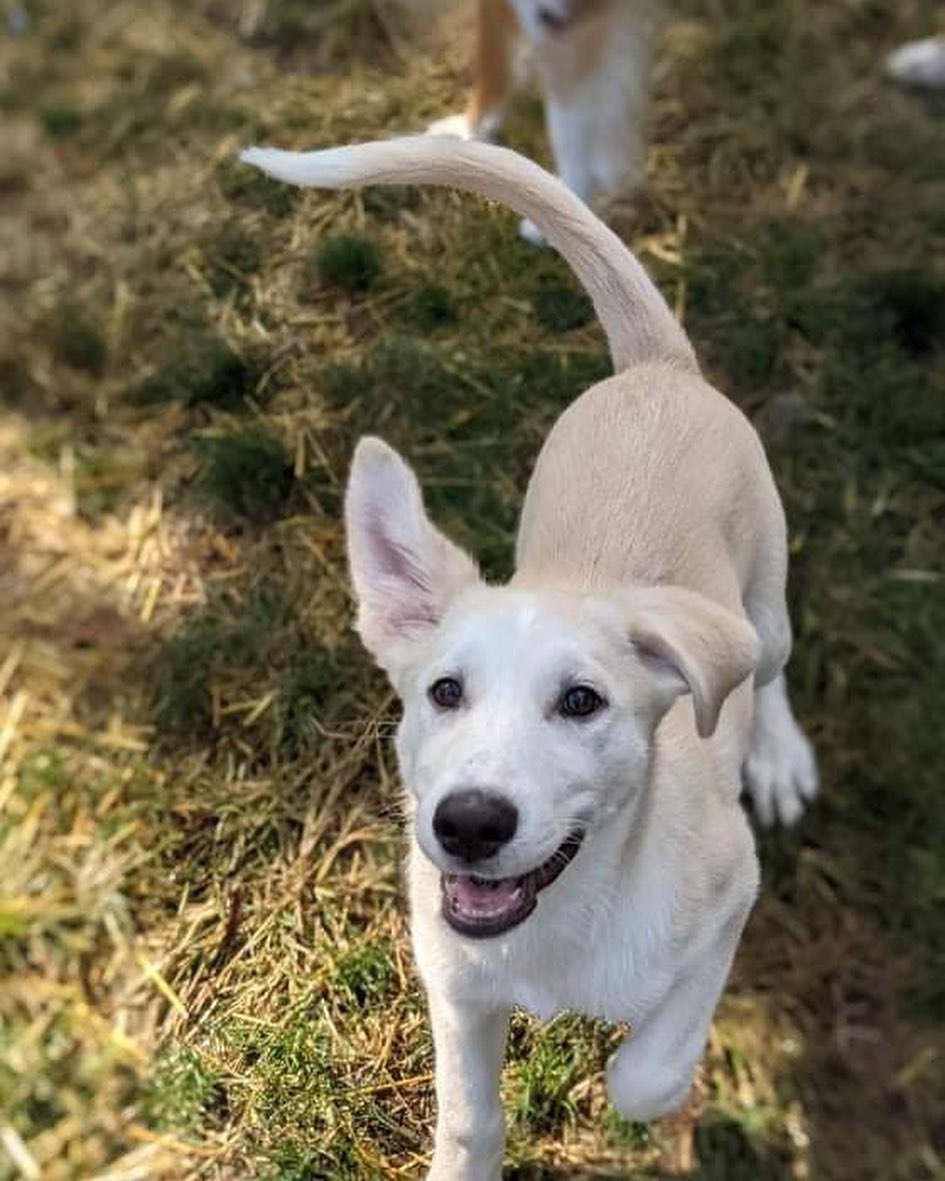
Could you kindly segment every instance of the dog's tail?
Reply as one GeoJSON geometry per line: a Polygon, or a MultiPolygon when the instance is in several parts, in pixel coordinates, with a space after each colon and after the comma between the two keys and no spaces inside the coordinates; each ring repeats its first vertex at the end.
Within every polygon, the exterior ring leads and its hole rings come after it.
{"type": "Polygon", "coordinates": [[[697,363],[688,338],[646,272],[617,236],[600,221],[583,202],[562,183],[533,162],[508,149],[446,137],[415,136],[305,153],[255,147],[242,152],[241,159],[284,181],[305,186],[336,188],[388,183],[431,183],[474,192],[502,203],[533,222],[551,245],[564,256],[590,295],[607,336],[616,371],[647,360],[669,361],[697,370],[697,363]]]}

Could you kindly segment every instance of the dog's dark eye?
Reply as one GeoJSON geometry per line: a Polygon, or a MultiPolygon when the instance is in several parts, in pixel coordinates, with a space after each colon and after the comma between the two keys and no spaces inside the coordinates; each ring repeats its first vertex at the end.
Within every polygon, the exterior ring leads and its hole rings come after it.
{"type": "Polygon", "coordinates": [[[461,704],[463,692],[461,683],[454,678],[445,677],[437,680],[430,687],[428,692],[431,700],[440,710],[455,710],[461,704]]]}
{"type": "Polygon", "coordinates": [[[559,705],[559,713],[565,717],[572,718],[585,718],[601,709],[605,704],[604,700],[594,689],[586,685],[575,685],[566,690],[562,696],[559,705]]]}

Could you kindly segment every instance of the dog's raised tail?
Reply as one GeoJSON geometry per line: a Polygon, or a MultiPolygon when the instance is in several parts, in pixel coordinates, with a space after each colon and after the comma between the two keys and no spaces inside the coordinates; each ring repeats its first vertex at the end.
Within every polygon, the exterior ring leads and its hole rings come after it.
{"type": "Polygon", "coordinates": [[[687,336],[641,265],[620,240],[563,183],[531,161],[514,152],[492,145],[436,136],[415,136],[311,152],[295,152],[255,147],[242,152],[242,160],[279,179],[299,185],[328,188],[358,187],[369,184],[434,184],[474,192],[505,205],[531,221],[568,262],[591,297],[608,339],[615,369],[619,371],[645,361],[671,361],[694,370],[698,367],[687,336]]]}

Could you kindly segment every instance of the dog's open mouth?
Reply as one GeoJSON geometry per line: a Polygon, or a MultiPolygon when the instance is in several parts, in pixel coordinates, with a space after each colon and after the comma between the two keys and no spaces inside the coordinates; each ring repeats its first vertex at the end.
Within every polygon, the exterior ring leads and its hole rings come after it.
{"type": "Polygon", "coordinates": [[[583,840],[583,830],[571,834],[545,862],[523,876],[493,879],[467,874],[442,874],[441,879],[443,916],[453,929],[466,936],[477,938],[494,937],[505,933],[524,921],[536,907],[538,893],[556,880],[577,853],[583,840]]]}

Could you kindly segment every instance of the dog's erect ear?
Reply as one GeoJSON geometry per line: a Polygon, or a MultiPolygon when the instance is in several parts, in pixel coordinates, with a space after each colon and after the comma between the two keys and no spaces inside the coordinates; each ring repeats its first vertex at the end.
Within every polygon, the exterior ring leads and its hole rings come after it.
{"type": "Polygon", "coordinates": [[[641,659],[666,692],[666,708],[681,694],[691,693],[698,733],[704,739],[714,733],[722,706],[727,697],[756,667],[760,646],[756,632],[747,620],[697,593],[679,587],[661,586],[627,591],[629,634],[641,659]]]}
{"type": "Polygon", "coordinates": [[[406,645],[424,634],[438,622],[454,594],[479,578],[476,566],[468,556],[433,527],[425,512],[421,492],[414,473],[394,450],[377,438],[365,437],[359,442],[353,459],[346,496],[345,513],[350,571],[359,609],[357,627],[365,646],[388,672],[399,664],[406,645]]]}

